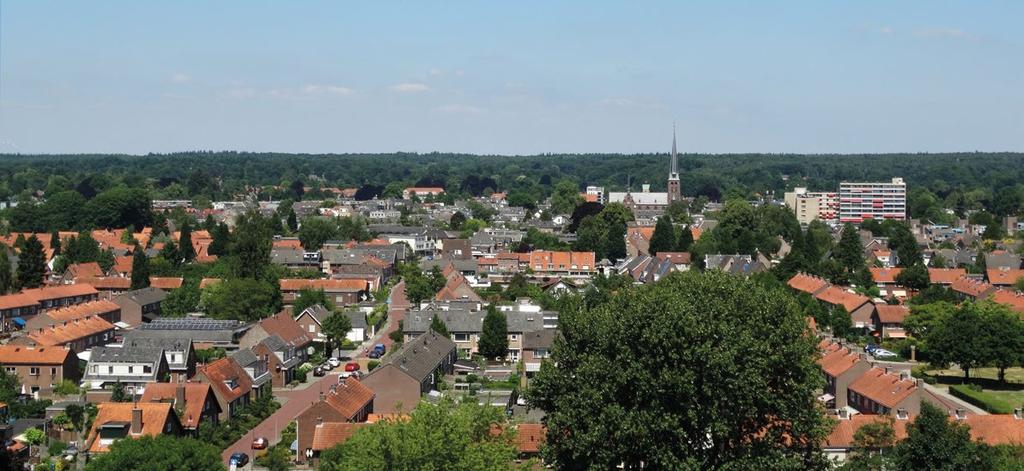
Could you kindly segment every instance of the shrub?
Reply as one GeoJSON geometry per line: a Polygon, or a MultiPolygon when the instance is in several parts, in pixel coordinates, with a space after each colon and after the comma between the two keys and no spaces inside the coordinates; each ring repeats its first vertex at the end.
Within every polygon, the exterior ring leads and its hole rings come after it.
{"type": "Polygon", "coordinates": [[[60,456],[67,448],[67,443],[58,440],[52,442],[49,446],[47,451],[50,456],[60,456]]]}
{"type": "Polygon", "coordinates": [[[376,360],[369,360],[367,364],[368,371],[372,371],[378,367],[379,367],[380,363],[380,361],[376,360]]]}

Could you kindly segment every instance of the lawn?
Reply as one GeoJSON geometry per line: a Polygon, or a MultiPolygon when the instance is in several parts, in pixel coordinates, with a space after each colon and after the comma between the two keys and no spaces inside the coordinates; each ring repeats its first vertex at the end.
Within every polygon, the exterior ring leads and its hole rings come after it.
{"type": "Polygon", "coordinates": [[[1013,412],[1015,408],[1023,407],[1024,403],[1024,391],[1004,391],[984,390],[978,391],[964,385],[952,385],[950,388],[951,392],[956,391],[959,393],[954,395],[965,395],[973,400],[968,401],[993,413],[1008,414],[1013,412]]]}
{"type": "MultiPolygon", "coordinates": [[[[975,368],[970,371],[971,378],[995,380],[998,378],[998,368],[987,367],[985,368],[975,368]]],[[[1024,368],[1018,367],[1006,369],[1006,382],[1011,383],[1024,384],[1024,368]]],[[[936,369],[928,370],[928,374],[935,376],[943,376],[963,378],[963,371],[958,368],[952,367],[947,369],[936,369]]]]}

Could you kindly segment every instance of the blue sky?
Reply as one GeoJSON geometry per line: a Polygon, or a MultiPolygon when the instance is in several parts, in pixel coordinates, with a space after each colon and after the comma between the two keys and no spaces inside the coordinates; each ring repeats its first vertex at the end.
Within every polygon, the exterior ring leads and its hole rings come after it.
{"type": "Polygon", "coordinates": [[[664,152],[670,148],[672,123],[677,122],[681,152],[749,152],[1024,151],[1024,2],[867,1],[745,2],[454,1],[436,2],[273,2],[247,1],[187,2],[64,2],[9,0],[0,5],[0,152],[163,152],[200,149],[305,152],[446,151],[507,154],[553,152],[664,152]]]}

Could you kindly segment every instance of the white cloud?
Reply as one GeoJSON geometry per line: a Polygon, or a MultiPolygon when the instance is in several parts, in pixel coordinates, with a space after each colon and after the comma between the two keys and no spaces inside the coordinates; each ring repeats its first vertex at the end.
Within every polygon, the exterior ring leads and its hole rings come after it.
{"type": "Polygon", "coordinates": [[[892,27],[888,26],[881,26],[878,31],[881,33],[886,34],[892,34],[894,31],[892,27]]]}
{"type": "Polygon", "coordinates": [[[429,87],[425,84],[419,83],[401,83],[391,86],[391,90],[398,92],[405,93],[415,93],[428,91],[429,87]]]}
{"type": "Polygon", "coordinates": [[[973,39],[975,37],[968,32],[957,28],[928,28],[924,29],[915,30],[914,35],[921,38],[932,39],[944,39],[967,40],[973,39]]]}
{"type": "Polygon", "coordinates": [[[664,110],[668,108],[664,105],[659,103],[650,103],[638,101],[630,98],[620,97],[615,97],[611,98],[606,98],[598,101],[598,105],[607,107],[628,108],[632,108],[650,110],[664,110]]]}
{"type": "Polygon", "coordinates": [[[341,96],[350,95],[355,92],[350,88],[337,85],[321,85],[311,84],[302,87],[302,91],[307,94],[316,94],[337,95],[341,96]]]}
{"type": "Polygon", "coordinates": [[[430,76],[439,76],[443,74],[442,70],[438,68],[431,68],[428,72],[430,76]]]}
{"type": "Polygon", "coordinates": [[[434,111],[447,114],[457,114],[478,115],[484,113],[483,109],[475,106],[463,104],[446,104],[434,108],[434,111]]]}
{"type": "Polygon", "coordinates": [[[189,74],[178,72],[171,76],[170,80],[175,83],[182,84],[191,82],[192,78],[189,74]]]}

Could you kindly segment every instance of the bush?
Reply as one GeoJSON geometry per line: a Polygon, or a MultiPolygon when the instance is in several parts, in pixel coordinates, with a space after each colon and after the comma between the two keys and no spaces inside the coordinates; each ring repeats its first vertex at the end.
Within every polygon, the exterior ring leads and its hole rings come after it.
{"type": "Polygon", "coordinates": [[[380,361],[376,360],[369,360],[367,364],[367,367],[368,371],[372,371],[378,367],[379,367],[380,363],[380,361]]]}
{"type": "Polygon", "coordinates": [[[50,456],[60,456],[68,447],[67,443],[58,440],[52,442],[49,446],[47,451],[50,456]]]}

